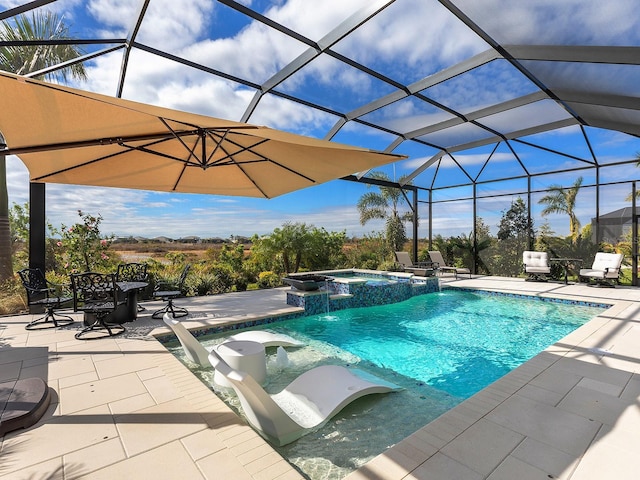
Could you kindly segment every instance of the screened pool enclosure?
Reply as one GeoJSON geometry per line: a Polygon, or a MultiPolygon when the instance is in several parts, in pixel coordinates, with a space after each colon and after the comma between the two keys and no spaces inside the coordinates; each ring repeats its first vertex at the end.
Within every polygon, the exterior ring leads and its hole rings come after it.
{"type": "MultiPolygon", "coordinates": [[[[372,172],[355,172],[343,182],[345,190],[366,191],[366,184],[396,186],[405,190],[404,207],[418,218],[408,228],[415,252],[418,240],[447,251],[478,273],[518,275],[518,254],[522,249],[546,248],[555,256],[581,257],[587,266],[598,249],[616,249],[625,254],[628,271],[637,272],[638,244],[636,195],[640,178],[640,8],[627,0],[595,1],[419,0],[372,1],[362,0],[217,2],[140,0],[112,5],[101,11],[97,2],[36,1],[3,3],[0,20],[11,23],[21,14],[51,9],[73,24],[68,38],[29,41],[0,39],[0,48],[40,48],[72,43],[85,52],[78,59],[89,71],[89,81],[72,86],[128,99],[249,123],[262,124],[319,138],[408,156],[405,160],[375,170],[386,179],[372,178],[372,172]]],[[[27,73],[28,78],[56,73],[68,62],[27,73]]],[[[44,186],[32,185],[32,203],[43,194],[44,186]]],[[[636,272],[629,280],[637,285],[636,272]]]]}

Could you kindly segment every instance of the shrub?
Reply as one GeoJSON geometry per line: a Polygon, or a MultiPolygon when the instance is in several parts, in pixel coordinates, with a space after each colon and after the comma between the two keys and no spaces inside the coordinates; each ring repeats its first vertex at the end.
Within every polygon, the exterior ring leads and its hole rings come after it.
{"type": "Polygon", "coordinates": [[[109,250],[113,237],[102,238],[99,227],[102,220],[101,215],[93,216],[78,210],[78,214],[82,221],[69,227],[62,225],[61,239],[56,245],[62,249],[61,255],[65,258],[62,262],[66,271],[73,273],[93,271],[98,272],[106,272],[113,271],[119,262],[117,256],[109,250]]]}
{"type": "Polygon", "coordinates": [[[378,270],[389,271],[403,271],[403,269],[398,267],[396,263],[397,262],[389,261],[385,261],[378,266],[378,270]]]}
{"type": "Polygon", "coordinates": [[[194,277],[196,278],[192,277],[191,281],[188,281],[189,286],[189,290],[193,291],[195,295],[199,296],[203,296],[208,294],[214,289],[215,283],[215,276],[211,274],[201,274],[194,277]]]}
{"type": "Polygon", "coordinates": [[[272,271],[264,271],[259,274],[258,279],[258,288],[273,288],[282,285],[282,281],[279,275],[272,271]]]}
{"type": "Polygon", "coordinates": [[[13,277],[0,285],[0,291],[3,293],[0,296],[0,315],[14,314],[21,311],[25,311],[27,308],[26,294],[21,282],[16,275],[13,277]]]}
{"type": "Polygon", "coordinates": [[[212,288],[209,293],[211,294],[224,293],[231,291],[234,284],[234,278],[233,271],[228,266],[224,265],[217,265],[213,271],[213,278],[214,280],[212,288]]]}

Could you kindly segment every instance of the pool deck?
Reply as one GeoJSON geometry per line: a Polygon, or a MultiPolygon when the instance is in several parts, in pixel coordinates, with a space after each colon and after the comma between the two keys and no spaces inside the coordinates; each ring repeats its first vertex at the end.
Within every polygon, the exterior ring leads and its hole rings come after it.
{"type": "MultiPolygon", "coordinates": [[[[35,315],[0,317],[0,382],[32,377],[42,377],[54,391],[49,409],[35,426],[5,434],[0,444],[0,478],[23,479],[121,478],[188,479],[305,479],[153,337],[167,331],[160,320],[152,320],[149,315],[162,303],[149,301],[135,322],[126,324],[127,332],[119,337],[90,341],[76,340],[73,335],[81,323],[58,329],[27,331],[23,328],[35,315]]],[[[619,287],[612,289],[494,277],[458,278],[444,276],[443,281],[456,286],[612,304],[613,307],[496,382],[424,427],[416,424],[416,432],[345,478],[349,480],[449,479],[569,479],[574,480],[637,479],[637,454],[640,444],[640,289],[619,287]]],[[[176,300],[176,304],[189,308],[188,329],[298,311],[285,303],[285,288],[176,300]]]]}

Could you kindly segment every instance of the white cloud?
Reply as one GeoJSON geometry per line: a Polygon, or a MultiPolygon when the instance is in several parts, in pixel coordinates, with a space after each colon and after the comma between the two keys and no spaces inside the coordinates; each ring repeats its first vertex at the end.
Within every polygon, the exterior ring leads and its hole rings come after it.
{"type": "Polygon", "coordinates": [[[350,0],[346,2],[342,0],[327,0],[311,3],[306,0],[290,0],[271,8],[266,12],[267,16],[292,29],[300,32],[304,35],[314,40],[319,40],[350,15],[369,4],[370,0],[350,0]]]}
{"type": "Polygon", "coordinates": [[[110,37],[115,37],[119,36],[126,37],[132,22],[135,18],[138,7],[136,3],[125,0],[92,0],[87,3],[86,9],[88,13],[94,17],[108,32],[110,37]]]}
{"type": "Polygon", "coordinates": [[[631,0],[608,0],[605,8],[600,0],[541,0],[525,2],[515,2],[503,0],[487,0],[480,2],[473,0],[461,0],[455,3],[465,13],[477,19],[481,27],[499,39],[508,38],[512,44],[546,44],[603,45],[608,43],[634,45],[639,37],[636,21],[637,17],[637,5],[631,0]],[[508,12],[508,15],[487,15],[486,12],[508,12]]]}
{"type": "Polygon", "coordinates": [[[29,176],[28,171],[22,162],[18,157],[12,155],[6,158],[6,168],[7,186],[10,204],[15,203],[22,205],[29,201],[29,176]]]}
{"type": "MultiPolygon", "coordinates": [[[[469,154],[457,153],[453,154],[454,158],[464,167],[474,165],[481,165],[486,162],[490,152],[485,153],[469,154]]],[[[421,157],[409,159],[402,163],[403,169],[411,171],[421,167],[424,163],[429,161],[433,157],[421,157]]],[[[511,162],[515,161],[515,157],[511,154],[498,152],[493,154],[491,157],[491,164],[502,162],[511,162]]],[[[459,168],[448,154],[442,157],[442,162],[439,168],[459,168]]]]}
{"type": "Polygon", "coordinates": [[[273,96],[269,96],[262,99],[259,105],[251,119],[251,123],[268,126],[301,134],[311,135],[312,129],[325,127],[325,130],[335,123],[336,118],[328,114],[287,100],[277,99],[273,96]]]}
{"type": "MultiPolygon", "coordinates": [[[[489,153],[483,154],[461,154],[454,154],[454,158],[463,166],[480,165],[485,163],[489,157],[489,153]]],[[[490,163],[505,162],[511,162],[515,161],[515,157],[509,153],[494,153],[491,157],[490,163]]],[[[441,167],[444,168],[459,168],[448,155],[444,155],[441,167]]]]}
{"type": "Polygon", "coordinates": [[[350,52],[355,52],[357,57],[367,63],[381,60],[394,63],[398,68],[407,67],[424,71],[425,75],[433,73],[444,65],[450,65],[487,48],[483,42],[447,10],[438,3],[419,0],[409,0],[393,4],[379,15],[379,22],[375,19],[364,27],[359,29],[346,40],[344,49],[350,52]],[[420,32],[420,41],[416,41],[415,32],[420,32]]]}

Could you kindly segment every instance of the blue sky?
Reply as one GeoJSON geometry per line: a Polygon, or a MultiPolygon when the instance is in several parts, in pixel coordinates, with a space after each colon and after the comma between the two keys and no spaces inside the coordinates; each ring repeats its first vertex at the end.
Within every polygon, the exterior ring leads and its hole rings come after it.
{"type": "MultiPolygon", "coordinates": [[[[299,221],[354,236],[382,230],[381,221],[360,226],[356,202],[368,188],[350,182],[336,181],[269,200],[199,195],[187,195],[47,184],[47,219],[55,226],[77,222],[77,209],[103,217],[103,233],[119,235],[224,237],[268,233],[288,221],[299,221]]],[[[305,50],[300,44],[210,0],[152,0],[138,39],[143,43],[261,84],[305,50]]],[[[333,49],[399,81],[410,84],[486,50],[488,46],[436,1],[404,0],[393,4],[360,29],[339,42],[333,49]],[[420,32],[419,42],[411,32],[420,32]]],[[[239,121],[254,93],[250,88],[196,71],[180,69],[159,57],[133,50],[123,98],[239,121]]],[[[349,112],[393,91],[392,87],[330,58],[318,58],[283,83],[278,89],[327,107],[349,112]]],[[[425,94],[453,108],[475,110],[536,90],[504,61],[496,61],[426,90],[425,94]]],[[[535,17],[527,5],[512,6],[510,33],[537,44],[540,30],[562,43],[596,43],[598,38],[617,44],[620,37],[637,44],[640,33],[630,24],[605,22],[598,1],[565,0],[566,9],[583,18],[585,29],[596,33],[590,38],[565,38],[571,30],[562,27],[562,19],[547,18],[542,8],[535,17]]],[[[325,0],[310,4],[307,0],[245,1],[268,17],[317,41],[355,10],[370,4],[370,0],[325,0]]],[[[84,37],[126,37],[139,2],[116,0],[61,0],[48,6],[62,14],[74,33],[84,37]]],[[[258,105],[248,122],[322,138],[337,121],[337,117],[285,100],[268,97],[258,105]]],[[[450,114],[409,98],[368,114],[371,118],[404,132],[417,122],[445,121],[450,114]]],[[[639,139],[623,134],[590,128],[589,133],[600,161],[610,163],[631,158],[640,150],[639,139]]],[[[89,80],[77,87],[114,96],[121,62],[121,51],[87,62],[89,80]]],[[[446,236],[469,232],[470,202],[459,202],[442,207],[434,216],[434,231],[446,236]]],[[[589,153],[577,126],[531,137],[530,142],[589,158],[589,153]]],[[[334,137],[334,141],[384,150],[395,137],[361,126],[348,124],[334,137]]],[[[437,151],[405,141],[393,152],[409,155],[408,160],[382,169],[392,179],[409,173],[437,151]]],[[[28,201],[28,173],[18,158],[8,157],[8,180],[10,203],[28,201]]],[[[522,159],[538,163],[537,172],[560,165],[569,168],[581,162],[519,144],[522,159]]],[[[486,179],[520,170],[511,152],[502,144],[481,176],[486,179]]],[[[512,196],[480,201],[480,215],[495,230],[501,212],[508,209],[512,196]]],[[[472,172],[477,172],[493,147],[489,145],[454,156],[472,172]]],[[[455,184],[464,177],[452,161],[446,158],[438,174],[438,185],[455,184]]],[[[567,115],[552,105],[538,105],[522,110],[519,123],[541,116],[567,115]]],[[[584,225],[594,211],[594,191],[587,189],[581,192],[578,213],[584,225]]],[[[608,188],[606,212],[625,205],[626,189],[608,188]]],[[[629,2],[615,0],[607,8],[606,18],[630,18],[629,2]]],[[[572,184],[572,178],[548,176],[534,180],[534,189],[557,183],[572,184]]],[[[602,175],[612,182],[629,178],[629,166],[623,169],[603,169],[602,175]]],[[[569,223],[560,216],[547,219],[557,233],[566,234],[569,223]]],[[[526,183],[492,185],[492,191],[499,193],[522,189],[526,183]]],[[[429,184],[434,168],[421,173],[415,183],[429,184]]],[[[0,0],[0,10],[26,2],[0,0]]],[[[437,193],[439,197],[466,195],[466,190],[437,193]]],[[[457,134],[474,136],[479,133],[461,129],[457,134]]],[[[496,117],[496,126],[514,119],[496,117]]],[[[587,172],[584,183],[593,182],[593,173],[587,172]]],[[[426,236],[426,225],[421,225],[419,235],[426,236]]],[[[478,8],[471,2],[461,2],[471,9],[478,8]]]]}

